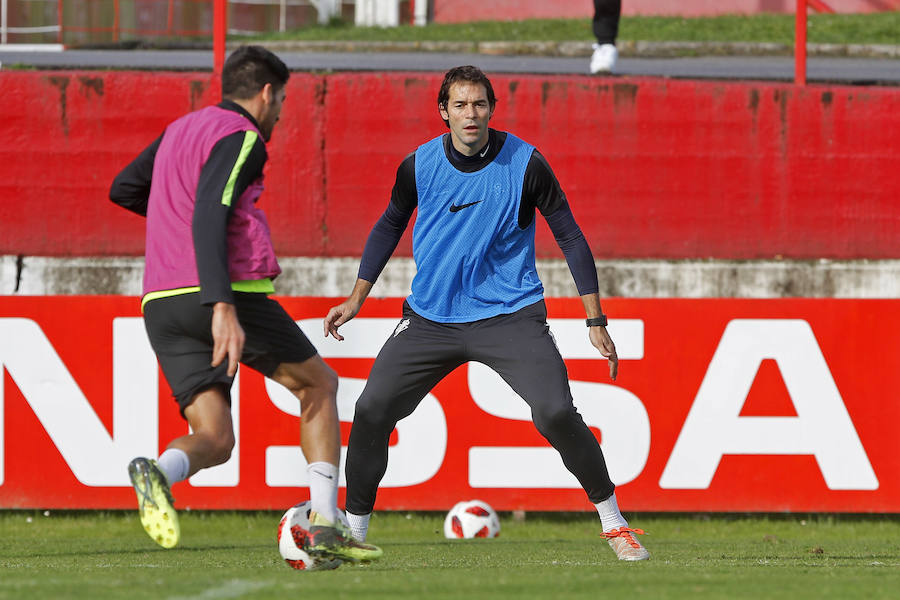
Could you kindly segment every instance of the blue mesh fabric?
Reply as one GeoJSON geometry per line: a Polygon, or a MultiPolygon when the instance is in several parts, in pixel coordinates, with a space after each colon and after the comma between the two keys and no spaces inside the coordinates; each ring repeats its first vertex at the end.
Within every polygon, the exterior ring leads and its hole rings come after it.
{"type": "Polygon", "coordinates": [[[419,147],[416,153],[416,183],[419,200],[413,238],[413,253],[417,269],[408,301],[413,310],[427,319],[447,323],[470,322],[514,312],[541,299],[544,291],[535,267],[534,220],[525,230],[518,227],[518,214],[524,175],[534,147],[508,133],[503,149],[489,165],[474,173],[464,173],[454,168],[445,155],[440,136],[419,147]]]}

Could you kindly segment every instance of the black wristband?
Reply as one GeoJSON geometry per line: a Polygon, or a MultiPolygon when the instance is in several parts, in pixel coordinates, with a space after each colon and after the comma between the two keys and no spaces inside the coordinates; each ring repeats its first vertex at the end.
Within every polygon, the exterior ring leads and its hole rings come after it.
{"type": "Polygon", "coordinates": [[[600,326],[606,327],[608,323],[607,316],[602,314],[600,317],[586,319],[586,323],[587,327],[591,327],[600,326]]]}

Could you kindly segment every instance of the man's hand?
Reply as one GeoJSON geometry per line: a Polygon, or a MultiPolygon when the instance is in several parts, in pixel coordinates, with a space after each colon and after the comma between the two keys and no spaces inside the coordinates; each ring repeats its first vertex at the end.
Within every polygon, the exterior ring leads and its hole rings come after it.
{"type": "Polygon", "coordinates": [[[358,278],[350,295],[343,303],[330,309],[324,320],[324,336],[327,338],[329,334],[339,341],[343,341],[344,337],[338,333],[338,328],[355,317],[361,308],[365,300],[369,294],[374,284],[365,280],[358,278]]]}
{"type": "Polygon", "coordinates": [[[330,335],[339,341],[343,341],[344,337],[337,331],[340,326],[354,318],[360,309],[360,305],[348,299],[341,304],[330,309],[324,320],[324,334],[326,338],[330,335]]]}
{"type": "Polygon", "coordinates": [[[228,375],[233,377],[236,373],[245,342],[245,334],[237,318],[236,310],[233,304],[218,302],[213,306],[212,333],[214,344],[211,366],[216,368],[228,356],[228,375]]]}
{"type": "Polygon", "coordinates": [[[589,338],[593,346],[599,350],[602,355],[608,359],[610,380],[616,381],[618,369],[618,358],[616,352],[615,346],[605,327],[598,326],[589,328],[589,338]]]}

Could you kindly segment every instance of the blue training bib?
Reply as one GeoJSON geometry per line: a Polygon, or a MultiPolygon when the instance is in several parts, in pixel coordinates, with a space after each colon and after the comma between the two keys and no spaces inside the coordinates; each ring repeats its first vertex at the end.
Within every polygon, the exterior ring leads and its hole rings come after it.
{"type": "Polygon", "coordinates": [[[493,161],[479,171],[467,173],[456,170],[445,154],[441,135],[416,149],[415,173],[418,196],[418,208],[413,237],[413,254],[417,269],[408,301],[414,311],[427,319],[447,323],[470,322],[514,312],[543,298],[543,288],[535,267],[535,219],[524,230],[518,226],[518,217],[525,172],[535,147],[508,133],[503,147],[493,161]]]}

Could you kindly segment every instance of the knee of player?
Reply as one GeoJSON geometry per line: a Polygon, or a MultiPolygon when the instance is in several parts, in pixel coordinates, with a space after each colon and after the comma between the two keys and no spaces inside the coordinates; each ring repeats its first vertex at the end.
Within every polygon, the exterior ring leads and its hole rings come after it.
{"type": "Polygon", "coordinates": [[[375,427],[385,426],[389,424],[393,427],[395,423],[391,424],[389,415],[387,411],[380,407],[378,403],[372,401],[364,395],[358,399],[355,408],[353,423],[365,426],[377,426],[375,427]]]}
{"type": "Polygon", "coordinates": [[[309,377],[286,383],[287,387],[297,396],[302,400],[308,395],[319,396],[323,395],[333,398],[336,396],[339,383],[339,379],[337,373],[329,366],[323,362],[315,371],[313,375],[309,377]]]}
{"type": "Polygon", "coordinates": [[[532,415],[534,423],[538,430],[545,435],[552,432],[566,429],[571,426],[573,417],[576,414],[573,407],[567,406],[547,406],[533,410],[532,415]]]}
{"type": "Polygon", "coordinates": [[[235,437],[233,431],[229,431],[215,437],[212,447],[212,453],[216,464],[222,464],[228,461],[230,458],[235,445],[235,437]]]}
{"type": "Polygon", "coordinates": [[[326,365],[320,378],[319,385],[322,388],[332,397],[336,396],[339,383],[339,379],[336,371],[329,366],[326,365]]]}

